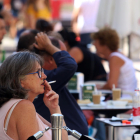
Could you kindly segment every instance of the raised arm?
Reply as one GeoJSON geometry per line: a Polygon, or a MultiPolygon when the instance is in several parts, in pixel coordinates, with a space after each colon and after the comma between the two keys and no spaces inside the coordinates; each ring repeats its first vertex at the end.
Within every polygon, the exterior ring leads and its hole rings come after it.
{"type": "Polygon", "coordinates": [[[39,32],[35,38],[37,43],[38,44],[34,43],[34,45],[35,47],[40,50],[44,50],[50,54],[51,55],[52,55],[57,52],[61,51],[61,50],[53,45],[50,40],[46,34],[47,33],[40,32],[40,34],[39,32]]]}
{"type": "Polygon", "coordinates": [[[77,64],[74,59],[70,56],[68,52],[64,51],[62,51],[54,46],[52,44],[46,34],[41,33],[39,34],[38,34],[36,38],[37,44],[33,44],[40,50],[44,50],[44,49],[51,54],[54,59],[55,62],[57,66],[57,68],[53,70],[45,70],[45,74],[47,75],[47,81],[54,80],[56,80],[56,83],[54,83],[51,85],[53,90],[58,91],[60,91],[66,84],[74,74],[77,68],[77,64]]]}
{"type": "Polygon", "coordinates": [[[79,35],[79,31],[78,26],[77,24],[79,23],[77,23],[79,14],[80,14],[80,9],[81,11],[80,7],[74,7],[72,15],[72,29],[74,33],[75,31],[76,35],[79,35]]]}

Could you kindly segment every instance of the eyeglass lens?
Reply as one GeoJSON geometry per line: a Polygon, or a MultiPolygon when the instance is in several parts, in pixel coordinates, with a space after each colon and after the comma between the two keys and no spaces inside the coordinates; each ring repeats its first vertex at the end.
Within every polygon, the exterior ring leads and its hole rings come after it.
{"type": "Polygon", "coordinates": [[[44,69],[42,67],[41,70],[38,71],[39,77],[40,79],[42,76],[42,71],[44,74],[44,69]]]}

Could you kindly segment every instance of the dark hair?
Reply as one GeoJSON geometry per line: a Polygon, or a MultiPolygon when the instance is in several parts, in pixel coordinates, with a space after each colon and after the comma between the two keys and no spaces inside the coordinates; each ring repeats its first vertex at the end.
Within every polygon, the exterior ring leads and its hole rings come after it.
{"type": "Polygon", "coordinates": [[[46,32],[46,33],[50,31],[53,31],[53,27],[51,23],[46,20],[42,19],[38,19],[36,23],[36,29],[42,32],[46,32]]]}
{"type": "Polygon", "coordinates": [[[105,45],[112,51],[116,51],[119,47],[119,37],[116,31],[112,29],[108,28],[103,28],[105,29],[102,29],[97,32],[91,34],[91,38],[94,40],[99,40],[99,42],[101,45],[105,45]]]}
{"type": "Polygon", "coordinates": [[[76,34],[74,32],[70,31],[68,31],[65,27],[64,29],[58,32],[58,34],[59,32],[62,37],[63,37],[64,41],[67,41],[70,47],[72,47],[77,46],[78,42],[76,40],[76,34]]]}
{"type": "Polygon", "coordinates": [[[12,98],[23,99],[27,97],[27,94],[28,90],[24,89],[21,85],[20,80],[25,78],[25,75],[32,72],[36,69],[36,62],[38,62],[42,67],[43,63],[43,62],[41,58],[37,54],[26,51],[24,52],[18,52],[6,58],[5,60],[0,67],[0,107],[6,102],[12,98]]]}
{"type": "MultiPolygon", "coordinates": [[[[35,43],[35,36],[37,35],[38,31],[36,30],[29,30],[27,34],[23,35],[20,36],[17,47],[17,51],[22,51],[27,50],[32,51],[33,49],[33,45],[31,44],[35,43]]],[[[25,30],[24,32],[26,32],[25,30]]]]}

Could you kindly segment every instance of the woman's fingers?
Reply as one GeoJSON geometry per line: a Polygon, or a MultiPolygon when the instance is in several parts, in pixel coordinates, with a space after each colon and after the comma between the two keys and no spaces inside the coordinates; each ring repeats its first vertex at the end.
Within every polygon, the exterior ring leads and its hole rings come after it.
{"type": "Polygon", "coordinates": [[[46,94],[47,98],[48,96],[50,100],[51,98],[52,97],[54,96],[56,99],[58,96],[58,94],[52,90],[50,91],[46,94]]]}
{"type": "Polygon", "coordinates": [[[51,101],[51,100],[58,99],[58,94],[56,94],[52,96],[48,99],[51,101]]]}
{"type": "Polygon", "coordinates": [[[51,86],[49,84],[46,80],[44,80],[45,82],[44,81],[45,89],[46,90],[50,90],[48,91],[52,90],[51,86]]]}

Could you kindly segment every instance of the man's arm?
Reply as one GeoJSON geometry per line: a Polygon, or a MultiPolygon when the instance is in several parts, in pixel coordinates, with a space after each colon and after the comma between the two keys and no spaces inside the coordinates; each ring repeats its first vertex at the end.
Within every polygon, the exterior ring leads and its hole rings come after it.
{"type": "Polygon", "coordinates": [[[68,52],[64,51],[59,51],[61,52],[56,52],[53,56],[54,59],[57,65],[57,68],[53,70],[50,71],[46,70],[45,69],[45,73],[47,76],[47,81],[56,80],[56,83],[54,83],[51,85],[53,90],[57,91],[55,90],[59,91],[65,86],[74,74],[77,69],[77,64],[74,59],[70,56],[68,52]]]}
{"type": "Polygon", "coordinates": [[[70,56],[68,52],[64,51],[62,51],[58,48],[57,48],[53,45],[52,44],[50,40],[47,36],[46,34],[42,33],[38,33],[36,37],[37,44],[34,44],[36,48],[38,48],[40,50],[44,50],[44,49],[51,55],[52,55],[56,63],[57,67],[56,69],[52,70],[45,70],[45,74],[47,75],[47,81],[56,80],[56,83],[54,83],[51,85],[53,90],[57,91],[58,93],[58,89],[60,91],[67,83],[71,78],[74,74],[77,68],[77,64],[74,59],[70,56]]]}
{"type": "Polygon", "coordinates": [[[51,55],[52,55],[56,52],[61,51],[61,50],[53,45],[50,40],[46,34],[46,33],[41,32],[39,33],[38,33],[36,37],[35,38],[35,39],[37,43],[38,44],[34,43],[34,45],[35,47],[40,50],[44,50],[50,54],[51,55]]]}

